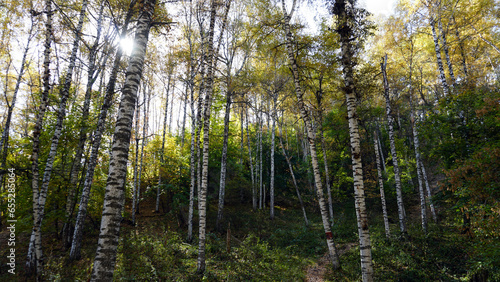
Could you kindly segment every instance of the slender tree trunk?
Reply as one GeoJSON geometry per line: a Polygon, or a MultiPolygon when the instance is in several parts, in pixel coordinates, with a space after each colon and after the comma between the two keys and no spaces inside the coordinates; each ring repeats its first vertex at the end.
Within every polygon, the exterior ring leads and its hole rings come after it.
{"type": "Polygon", "coordinates": [[[262,153],[263,149],[262,142],[263,129],[262,108],[262,100],[261,102],[259,114],[259,165],[259,209],[263,208],[263,172],[262,153]]]}
{"type": "MultiPolygon", "coordinates": [[[[40,104],[36,116],[33,132],[33,146],[31,159],[32,163],[32,191],[33,195],[32,199],[33,203],[33,218],[34,222],[38,222],[38,212],[39,184],[39,167],[40,138],[43,121],[48,103],[48,99],[50,90],[50,58],[52,38],[52,0],[45,0],[45,12],[47,16],[45,27],[45,33],[43,71],[42,79],[43,89],[40,104]]],[[[37,261],[35,249],[35,234],[32,232],[30,239],[29,247],[27,257],[26,268],[28,276],[36,272],[37,267],[36,263],[37,261]]]]}
{"type": "MultiPolygon", "coordinates": [[[[137,194],[136,203],[134,213],[134,215],[140,213],[139,205],[141,196],[140,197],[142,174],[143,168],[144,150],[147,140],[148,118],[150,101],[151,89],[148,89],[148,93],[146,93],[146,85],[144,85],[144,102],[145,104],[143,110],[143,129],[141,147],[141,155],[140,160],[138,177],[137,194]]],[[[136,222],[134,216],[134,225],[136,222]]]]}
{"type": "Polygon", "coordinates": [[[269,190],[270,196],[270,219],[273,220],[275,216],[274,207],[274,196],[275,184],[274,186],[275,178],[274,180],[275,172],[275,162],[274,158],[275,152],[275,128],[276,110],[276,106],[278,95],[278,93],[273,93],[273,99],[272,104],[273,102],[273,107],[271,115],[272,122],[271,135],[271,152],[270,159],[271,157],[270,179],[270,192],[269,190]]]}
{"type": "MultiPolygon", "coordinates": [[[[384,172],[388,171],[386,169],[384,154],[382,147],[382,145],[380,139],[380,134],[377,134],[378,146],[379,146],[380,154],[382,165],[384,172]]],[[[380,130],[377,122],[377,132],[381,133],[380,132],[380,130]]]]}
{"type": "Polygon", "coordinates": [[[254,212],[257,208],[257,202],[256,187],[256,183],[254,173],[254,169],[252,156],[251,143],[248,127],[249,122],[248,115],[248,108],[246,111],[246,130],[248,150],[250,168],[252,184],[252,205],[254,212]]]}
{"type": "Polygon", "coordinates": [[[306,211],[300,193],[296,180],[292,165],[290,161],[290,159],[287,155],[285,148],[283,145],[282,138],[282,126],[280,122],[279,125],[279,129],[280,137],[279,135],[280,145],[282,149],[282,152],[287,162],[294,186],[300,203],[304,218],[306,227],[307,226],[309,226],[309,220],[308,222],[306,211]]]}
{"type": "Polygon", "coordinates": [[[420,160],[420,166],[422,171],[423,179],[425,184],[427,195],[427,199],[429,202],[431,212],[434,222],[437,223],[438,221],[437,215],[434,204],[432,200],[432,196],[430,187],[427,175],[424,164],[422,160],[420,160]]]}
{"type": "Polygon", "coordinates": [[[353,3],[347,8],[345,0],[337,0],[335,4],[337,8],[337,32],[340,36],[341,46],[341,62],[343,67],[344,81],[344,90],[346,95],[346,99],[348,118],[352,160],[356,211],[359,237],[362,279],[366,282],[373,281],[373,269],[371,251],[371,245],[364,192],[363,172],[361,156],[361,149],[357,111],[357,100],[354,81],[354,72],[353,68],[355,63],[354,52],[352,44],[353,32],[352,28],[353,22],[353,11],[348,12],[346,9],[355,9],[353,3]]]}
{"type": "Polygon", "coordinates": [[[105,5],[101,5],[97,26],[97,33],[95,41],[89,51],[89,65],[87,79],[87,84],[84,103],[82,111],[82,116],[80,122],[79,140],[76,151],[70,176],[70,184],[66,203],[65,216],[65,221],[63,227],[63,238],[66,248],[71,247],[72,231],[72,219],[77,198],[76,196],[77,192],[78,175],[81,168],[81,160],[83,156],[85,144],[87,139],[89,110],[93,84],[94,84],[97,78],[96,73],[96,58],[101,34],[103,17],[103,10],[105,5]]]}
{"type": "Polygon", "coordinates": [[[380,189],[380,194],[382,206],[383,215],[385,232],[387,238],[390,238],[390,230],[387,211],[385,196],[383,180],[381,165],[379,150],[377,131],[374,131],[374,145],[376,160],[378,176],[378,180],[380,189]]]}
{"type": "MultiPolygon", "coordinates": [[[[204,101],[205,105],[203,119],[203,159],[201,181],[201,187],[199,197],[199,249],[197,265],[197,271],[200,273],[204,273],[206,264],[205,259],[206,222],[206,197],[208,185],[208,169],[209,147],[210,114],[213,90],[214,76],[217,63],[216,55],[217,55],[219,48],[217,48],[217,52],[214,52],[213,44],[214,38],[214,30],[216,14],[216,0],[211,0],[210,20],[210,24],[208,36],[208,43],[207,62],[206,93],[204,101]]],[[[227,15],[232,0],[228,0],[226,4],[226,8],[221,29],[221,36],[225,28],[227,20],[227,15]]]]}
{"type": "Polygon", "coordinates": [[[431,17],[430,22],[432,32],[433,36],[437,64],[440,78],[443,90],[444,96],[448,96],[449,92],[449,88],[448,84],[446,80],[443,64],[441,56],[441,49],[438,36],[436,32],[435,23],[435,19],[431,17]]]}
{"type": "MultiPolygon", "coordinates": [[[[33,37],[34,18],[32,16],[30,30],[28,34],[28,39],[23,54],[21,62],[21,66],[17,77],[15,86],[10,104],[8,103],[7,96],[5,95],[6,99],[6,103],[8,108],[7,115],[0,142],[0,169],[7,172],[6,161],[8,153],[8,148],[10,132],[10,126],[14,109],[16,104],[17,97],[24,73],[26,65],[27,54],[29,50],[29,46],[33,37]]],[[[0,174],[0,186],[3,186],[3,182],[4,174],[0,174]]],[[[5,84],[6,89],[5,94],[7,93],[8,83],[5,84]]],[[[7,70],[6,77],[10,76],[9,75],[7,70]]],[[[1,219],[0,221],[0,227],[2,226],[1,219]]]]}
{"type": "Polygon", "coordinates": [[[454,86],[456,85],[456,81],[453,69],[453,66],[450,58],[448,45],[447,41],[446,34],[443,28],[441,19],[441,15],[439,13],[438,22],[438,27],[442,41],[443,49],[445,54],[445,58],[447,63],[448,68],[450,77],[452,82],[453,87],[454,86]]]}
{"type": "Polygon", "coordinates": [[[290,25],[291,16],[292,16],[295,8],[296,0],[294,0],[291,12],[287,13],[285,6],[285,1],[282,0],[282,5],[284,17],[284,22],[283,26],[286,38],[286,46],[288,59],[293,77],[295,89],[295,93],[297,97],[297,105],[299,109],[307,131],[307,137],[311,153],[311,157],[316,187],[317,196],[320,208],[323,225],[325,231],[329,253],[329,258],[334,268],[336,269],[340,267],[338,255],[333,239],[333,236],[328,219],[328,212],[325,205],[319,165],[316,152],[315,136],[314,131],[311,125],[310,118],[303,100],[303,94],[302,87],[300,83],[300,76],[296,59],[294,54],[293,45],[293,40],[290,25]]]}
{"type": "Polygon", "coordinates": [[[394,132],[393,127],[394,119],[392,115],[392,111],[390,103],[389,92],[389,87],[386,72],[387,56],[384,56],[381,65],[383,75],[384,93],[386,104],[386,115],[388,120],[389,134],[390,145],[395,177],[398,209],[400,230],[403,235],[407,234],[406,225],[406,220],[404,212],[404,208],[402,192],[401,181],[399,169],[399,162],[396,150],[394,132]]]}
{"type": "MultiPolygon", "coordinates": [[[[79,21],[76,29],[70,57],[67,72],[63,80],[63,85],[60,91],[60,97],[61,97],[57,114],[57,120],[52,138],[48,157],[47,159],[43,176],[42,185],[37,199],[33,199],[38,201],[37,208],[34,212],[38,215],[35,218],[32,232],[32,236],[35,240],[30,242],[30,246],[33,242],[34,247],[29,247],[29,249],[34,249],[36,258],[36,272],[38,279],[41,279],[43,268],[41,233],[41,228],[49,184],[60,138],[62,134],[63,124],[66,114],[66,107],[69,96],[73,73],[75,67],[79,43],[81,36],[81,32],[88,2],[89,1],[85,0],[82,4],[79,16],[79,21]]],[[[30,261],[31,266],[33,265],[30,261]]]]}
{"type": "Polygon", "coordinates": [[[167,122],[168,106],[169,106],[168,99],[170,87],[171,73],[169,73],[168,78],[166,93],[165,109],[164,114],[163,128],[162,139],[162,144],[160,156],[159,181],[158,179],[158,182],[156,199],[155,212],[158,213],[159,211],[160,197],[161,193],[160,188],[162,184],[161,173],[161,168],[164,164],[165,139],[166,133],[167,122]]]}
{"type": "MultiPolygon", "coordinates": [[[[223,211],[224,207],[225,189],[226,175],[227,167],[226,169],[227,161],[227,153],[228,141],[229,129],[230,115],[232,99],[232,95],[231,90],[228,90],[226,96],[226,104],[224,122],[224,126],[223,141],[221,163],[220,182],[219,189],[218,210],[217,215],[216,226],[219,231],[222,231],[223,211]]],[[[229,81],[227,85],[229,89],[229,81]]]]}
{"type": "Polygon", "coordinates": [[[412,115],[412,121],[413,125],[412,127],[414,139],[414,145],[416,157],[417,172],[419,187],[420,204],[421,212],[421,220],[422,228],[425,233],[427,233],[427,224],[426,203],[424,191],[421,166],[420,153],[418,149],[419,145],[414,121],[413,112],[412,115]]]}
{"type": "Polygon", "coordinates": [[[104,205],[100,231],[97,249],[92,271],[91,281],[111,281],[113,277],[113,273],[116,259],[122,212],[125,198],[124,192],[127,175],[127,164],[129,149],[133,116],[139,85],[142,75],[149,33],[151,27],[156,1],[154,0],[142,0],[140,4],[141,8],[140,15],[137,23],[135,39],[135,46],[131,55],[126,75],[121,102],[118,110],[118,114],[113,142],[109,168],[109,172],[104,199],[104,205]]]}
{"type": "MultiPolygon", "coordinates": [[[[140,106],[139,101],[140,97],[140,93],[138,93],[136,102],[135,123],[135,128],[134,132],[135,140],[135,156],[134,160],[133,179],[133,183],[132,204],[131,215],[132,213],[132,222],[135,226],[136,209],[137,203],[137,194],[138,186],[140,185],[139,180],[138,168],[139,166],[139,143],[140,139],[139,134],[139,130],[140,106]]],[[[145,97],[142,104],[144,105],[145,97]]]]}
{"type": "MultiPolygon", "coordinates": [[[[123,50],[119,47],[115,56],[112,70],[109,79],[106,89],[106,93],[104,99],[97,122],[97,127],[94,133],[91,152],[89,158],[87,171],[86,171],[84,183],[74,230],[70,254],[70,260],[81,259],[81,243],[83,231],[83,227],[87,212],[88,202],[90,194],[95,168],[97,166],[99,149],[104,131],[108,110],[112,105],[118,73],[120,67],[123,50]]],[[[128,31],[128,25],[133,13],[133,8],[137,1],[133,0],[130,4],[122,29],[121,38],[125,37],[128,31]]]]}

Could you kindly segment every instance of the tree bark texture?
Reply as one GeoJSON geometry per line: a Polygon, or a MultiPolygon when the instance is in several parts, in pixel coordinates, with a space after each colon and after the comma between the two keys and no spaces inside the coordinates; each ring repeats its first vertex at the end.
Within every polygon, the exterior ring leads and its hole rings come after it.
{"type": "Polygon", "coordinates": [[[125,197],[124,192],[127,175],[127,163],[129,151],[132,123],[138,90],[142,75],[147,46],[148,39],[156,4],[156,0],[143,0],[141,3],[141,9],[139,18],[137,24],[135,38],[135,46],[132,52],[126,74],[122,97],[120,102],[111,152],[109,172],[104,199],[103,212],[97,249],[92,270],[91,281],[111,281],[113,277],[114,266],[115,266],[122,213],[125,197]]]}

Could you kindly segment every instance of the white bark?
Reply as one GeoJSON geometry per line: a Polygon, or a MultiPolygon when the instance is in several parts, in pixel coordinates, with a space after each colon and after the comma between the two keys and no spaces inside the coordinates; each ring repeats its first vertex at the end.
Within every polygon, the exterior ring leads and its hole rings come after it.
{"type": "Polygon", "coordinates": [[[282,0],[282,6],[284,17],[284,22],[283,26],[286,38],[286,47],[288,59],[293,77],[295,89],[295,93],[297,97],[297,105],[299,109],[307,131],[307,137],[309,146],[311,153],[311,158],[313,169],[316,186],[316,191],[321,213],[322,221],[325,232],[327,244],[329,252],[329,258],[334,268],[336,269],[340,267],[337,251],[333,240],[333,236],[328,219],[328,214],[325,203],[324,198],[320,172],[316,151],[315,137],[314,130],[311,124],[310,117],[303,100],[303,94],[302,87],[300,83],[300,76],[293,48],[293,40],[290,25],[291,16],[292,16],[295,8],[296,0],[294,0],[290,14],[287,12],[285,6],[285,1],[282,0]]]}
{"type": "Polygon", "coordinates": [[[381,165],[380,156],[378,146],[379,148],[378,141],[378,135],[376,131],[374,131],[374,145],[376,160],[377,169],[378,175],[378,179],[380,190],[381,203],[382,203],[383,216],[385,232],[387,238],[390,238],[390,230],[387,211],[385,196],[383,180],[381,165]]]}
{"type": "Polygon", "coordinates": [[[386,115],[388,120],[389,136],[393,165],[395,177],[398,209],[399,220],[400,230],[403,235],[407,233],[406,226],[406,217],[404,212],[404,208],[402,192],[401,181],[399,169],[399,163],[397,154],[396,150],[394,132],[393,127],[394,119],[392,115],[392,111],[390,103],[389,92],[389,88],[386,71],[387,57],[388,56],[384,56],[381,65],[382,72],[383,74],[384,94],[386,105],[386,115]]]}
{"type": "Polygon", "coordinates": [[[92,270],[91,281],[111,281],[113,277],[114,266],[115,266],[122,213],[125,197],[124,192],[127,175],[127,163],[129,151],[132,123],[139,84],[141,80],[148,39],[156,3],[156,0],[143,0],[141,3],[141,10],[136,29],[135,40],[135,45],[132,52],[126,74],[122,97],[120,102],[111,152],[109,172],[104,199],[103,213],[102,218],[97,249],[92,270]]]}
{"type": "MultiPolygon", "coordinates": [[[[91,152],[89,158],[89,162],[85,177],[84,183],[74,230],[73,234],[72,245],[70,251],[70,260],[80,259],[81,255],[80,251],[81,249],[82,231],[87,212],[88,201],[90,197],[91,187],[95,170],[98,160],[99,149],[104,131],[108,110],[112,105],[118,73],[121,62],[123,51],[120,47],[116,53],[112,69],[106,89],[106,93],[101,108],[97,123],[97,127],[94,133],[94,137],[91,152]]],[[[129,22],[132,16],[133,8],[137,0],[133,0],[130,4],[122,29],[121,38],[124,38],[127,33],[129,22]]]]}

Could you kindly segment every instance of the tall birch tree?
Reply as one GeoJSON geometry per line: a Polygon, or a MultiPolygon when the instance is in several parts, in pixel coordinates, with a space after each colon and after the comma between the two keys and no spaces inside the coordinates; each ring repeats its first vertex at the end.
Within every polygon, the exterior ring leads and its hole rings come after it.
{"type": "Polygon", "coordinates": [[[131,134],[132,123],[139,84],[141,80],[149,35],[149,32],[153,22],[153,15],[155,10],[156,0],[143,0],[139,3],[141,8],[137,24],[134,42],[134,48],[130,57],[129,65],[127,71],[117,118],[111,151],[111,155],[109,167],[109,172],[104,199],[104,204],[98,243],[96,254],[92,270],[91,281],[109,281],[113,279],[113,274],[116,258],[122,213],[125,197],[124,192],[127,175],[127,164],[131,134]]]}

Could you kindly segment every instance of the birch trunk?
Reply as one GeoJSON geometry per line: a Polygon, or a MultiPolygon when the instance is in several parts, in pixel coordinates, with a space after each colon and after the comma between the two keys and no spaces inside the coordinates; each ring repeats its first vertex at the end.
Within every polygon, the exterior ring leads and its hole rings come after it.
{"type": "Polygon", "coordinates": [[[262,154],[263,148],[262,144],[263,126],[263,121],[262,117],[263,113],[262,110],[262,99],[261,101],[261,107],[259,113],[259,165],[259,209],[263,209],[263,169],[262,154]]]}
{"type": "Polygon", "coordinates": [[[248,108],[246,111],[246,130],[248,150],[250,168],[252,185],[252,206],[254,211],[257,210],[257,204],[255,176],[254,175],[254,170],[253,161],[252,157],[251,144],[248,127],[249,122],[248,115],[248,108]]]}
{"type": "Polygon", "coordinates": [[[78,177],[81,167],[81,160],[83,155],[85,144],[87,140],[88,126],[87,127],[88,121],[92,88],[97,78],[96,71],[96,58],[101,34],[103,17],[103,10],[105,5],[101,5],[97,26],[97,33],[95,41],[89,51],[89,66],[87,76],[87,83],[84,104],[82,110],[82,116],[80,122],[79,140],[76,151],[70,176],[70,184],[66,203],[65,214],[65,222],[63,228],[63,238],[66,248],[71,247],[72,231],[72,219],[77,198],[76,199],[78,177]]]}
{"type": "Polygon", "coordinates": [[[156,199],[155,212],[158,213],[159,211],[160,197],[161,193],[160,188],[162,183],[161,172],[161,168],[164,164],[165,139],[166,134],[166,130],[168,113],[168,105],[169,107],[168,99],[170,87],[171,73],[169,73],[168,77],[166,93],[166,97],[164,114],[163,127],[162,140],[162,144],[160,156],[160,162],[159,175],[157,191],[156,199]]]}
{"type": "Polygon", "coordinates": [[[298,198],[303,214],[306,226],[309,226],[309,220],[308,222],[306,211],[300,193],[296,180],[292,165],[290,161],[290,159],[287,155],[285,148],[283,145],[282,138],[282,127],[281,123],[278,124],[279,130],[279,134],[280,134],[279,138],[281,149],[282,147],[282,152],[287,162],[292,179],[294,187],[296,191],[298,198]]]}
{"type": "Polygon", "coordinates": [[[413,112],[412,113],[412,121],[413,125],[412,127],[414,139],[414,146],[416,158],[417,172],[419,187],[420,204],[421,212],[421,222],[422,228],[425,233],[427,233],[427,224],[426,203],[425,196],[424,192],[422,171],[421,166],[420,153],[418,149],[419,145],[418,140],[416,129],[414,121],[413,112]]]}
{"type": "Polygon", "coordinates": [[[430,187],[427,175],[423,161],[421,159],[421,162],[420,162],[423,178],[425,184],[427,196],[427,200],[429,201],[429,204],[432,216],[435,223],[439,222],[438,221],[437,215],[434,204],[432,200],[432,196],[430,187]]]}
{"type": "Polygon", "coordinates": [[[376,160],[377,169],[378,175],[378,179],[380,190],[380,194],[382,206],[384,224],[385,232],[387,238],[390,238],[390,230],[387,211],[385,196],[383,180],[379,150],[377,131],[374,131],[374,145],[376,160]]]}
{"type": "MultiPolygon", "coordinates": [[[[135,209],[133,215],[140,213],[139,205],[140,201],[140,197],[142,174],[143,166],[144,152],[144,148],[146,144],[147,140],[148,118],[150,101],[151,89],[148,89],[148,94],[146,94],[146,84],[144,87],[144,102],[145,104],[143,110],[143,129],[141,147],[141,155],[140,160],[138,177],[137,194],[135,209]]],[[[136,222],[134,219],[134,225],[136,222]]]]}
{"type": "Polygon", "coordinates": [[[275,152],[275,127],[276,109],[276,105],[278,96],[278,92],[273,94],[273,99],[272,104],[273,102],[273,107],[271,115],[272,122],[271,137],[271,153],[270,157],[271,159],[270,164],[271,162],[270,175],[270,188],[269,192],[270,200],[270,220],[274,220],[275,215],[274,208],[274,191],[275,187],[274,184],[275,178],[274,180],[275,172],[275,162],[274,158],[275,152]]]}
{"type": "Polygon", "coordinates": [[[135,122],[134,132],[135,140],[135,155],[134,162],[133,177],[133,181],[132,206],[131,212],[132,218],[132,222],[135,226],[136,207],[137,203],[137,193],[139,182],[138,170],[139,162],[139,139],[140,141],[139,134],[139,129],[140,107],[139,101],[140,97],[140,93],[138,93],[137,97],[135,117],[134,116],[135,122]]]}
{"type": "Polygon", "coordinates": [[[393,127],[394,119],[392,115],[392,111],[390,103],[389,92],[389,88],[386,71],[387,55],[381,59],[384,61],[381,63],[381,67],[383,75],[384,93],[385,100],[386,104],[386,114],[388,121],[389,137],[394,170],[395,178],[397,199],[399,220],[400,230],[403,235],[407,234],[406,225],[406,217],[404,211],[404,206],[402,192],[398,158],[396,150],[394,132],[393,127]]]}
{"type": "Polygon", "coordinates": [[[347,8],[345,0],[337,0],[335,4],[337,7],[337,32],[340,36],[341,48],[341,61],[343,69],[344,81],[344,90],[346,95],[346,99],[348,118],[353,171],[353,176],[355,197],[355,201],[360,247],[361,269],[363,281],[373,281],[373,269],[371,251],[371,245],[366,207],[365,202],[364,191],[363,172],[361,156],[361,148],[358,124],[357,107],[357,100],[354,81],[354,72],[353,68],[355,63],[354,53],[352,40],[354,33],[352,29],[353,15],[354,11],[348,11],[345,9],[355,9],[352,2],[349,8],[347,8]]]}
{"type": "MultiPolygon", "coordinates": [[[[228,90],[226,96],[226,104],[224,122],[223,145],[222,150],[221,165],[220,180],[219,191],[218,208],[216,224],[217,230],[222,231],[223,212],[224,206],[225,190],[227,157],[228,137],[229,133],[230,111],[231,111],[232,95],[231,90],[228,90]]],[[[227,85],[229,89],[229,81],[227,85]]]]}
{"type": "Polygon", "coordinates": [[[309,146],[311,153],[311,157],[315,181],[316,183],[316,190],[321,213],[322,221],[326,236],[326,239],[329,252],[329,258],[334,268],[337,269],[340,267],[338,255],[333,239],[333,236],[328,219],[328,212],[325,205],[318,160],[317,158],[314,131],[311,125],[310,118],[303,100],[303,96],[302,87],[300,83],[300,76],[293,48],[293,40],[290,25],[291,16],[292,16],[295,8],[296,0],[294,0],[292,8],[290,13],[286,12],[285,1],[282,0],[282,6],[284,17],[284,22],[283,26],[286,38],[286,47],[288,59],[293,77],[295,89],[295,93],[297,97],[297,104],[302,118],[305,124],[309,146]]]}
{"type": "MultiPolygon", "coordinates": [[[[70,251],[70,260],[77,260],[81,258],[81,243],[83,231],[83,227],[87,212],[88,202],[90,195],[94,173],[98,160],[98,155],[103,133],[105,130],[105,126],[108,110],[112,105],[115,92],[115,87],[123,53],[121,48],[118,48],[115,57],[112,70],[109,79],[106,89],[106,93],[101,108],[97,123],[97,127],[94,133],[91,152],[90,154],[81,197],[73,235],[72,243],[70,251]]],[[[121,38],[124,38],[128,31],[128,25],[133,13],[133,8],[137,1],[133,0],[130,4],[122,29],[121,38]]]]}
{"type": "Polygon", "coordinates": [[[113,142],[109,168],[109,172],[104,199],[104,205],[100,231],[97,249],[92,271],[91,281],[111,281],[113,278],[113,274],[116,258],[122,213],[125,198],[124,192],[127,175],[127,164],[131,134],[132,122],[139,84],[141,80],[149,33],[155,8],[156,0],[142,0],[140,15],[137,24],[135,38],[135,46],[132,52],[126,74],[122,97],[119,107],[113,142]]]}
{"type": "Polygon", "coordinates": [[[443,64],[441,54],[441,49],[438,36],[436,32],[435,23],[435,19],[431,16],[430,21],[430,22],[433,38],[436,56],[437,65],[442,86],[443,90],[444,97],[448,96],[449,92],[449,87],[446,80],[443,64]]]}
{"type": "MultiPolygon", "coordinates": [[[[47,108],[50,89],[50,58],[52,38],[52,0],[45,0],[45,12],[47,16],[45,27],[45,33],[43,71],[42,79],[43,85],[43,89],[39,108],[36,114],[35,123],[33,131],[33,143],[31,160],[32,162],[32,186],[33,216],[34,222],[38,222],[38,214],[39,182],[39,172],[38,163],[40,147],[40,138],[44,116],[47,108]]],[[[32,232],[30,239],[29,247],[27,256],[26,267],[27,275],[29,276],[34,273],[36,273],[36,264],[37,260],[34,247],[35,245],[35,234],[32,232]]]]}
{"type": "MultiPolygon", "coordinates": [[[[0,169],[7,172],[6,161],[8,153],[8,147],[10,132],[10,126],[14,109],[16,104],[17,97],[24,73],[26,65],[27,54],[29,50],[29,46],[33,37],[34,18],[32,16],[32,20],[29,33],[28,34],[28,39],[23,54],[21,62],[21,66],[17,77],[15,87],[13,91],[12,99],[10,105],[9,104],[7,98],[8,83],[4,84],[6,85],[5,96],[8,109],[7,111],[7,115],[0,142],[0,169]]],[[[0,185],[4,184],[3,183],[4,174],[0,174],[0,185]]],[[[1,219],[0,221],[0,227],[2,226],[1,219]]],[[[8,78],[8,71],[6,75],[8,78]]]]}
{"type": "Polygon", "coordinates": [[[69,95],[73,72],[76,62],[77,53],[87,6],[89,1],[85,0],[82,4],[79,16],[79,21],[76,29],[67,71],[63,81],[63,85],[60,91],[60,97],[61,97],[57,114],[57,120],[52,138],[48,157],[45,166],[42,183],[38,197],[38,198],[32,200],[37,201],[37,209],[33,212],[37,214],[34,218],[34,224],[32,232],[32,237],[35,239],[29,243],[34,245],[28,248],[35,250],[36,262],[36,272],[38,279],[40,279],[43,271],[42,248],[41,233],[41,228],[49,184],[60,138],[62,134],[63,124],[66,114],[66,106],[69,95]]]}
{"type": "MultiPolygon", "coordinates": [[[[210,115],[214,80],[215,71],[217,64],[217,60],[216,56],[220,47],[214,53],[213,43],[214,39],[214,32],[216,13],[216,0],[211,0],[210,19],[210,24],[208,36],[207,65],[206,92],[204,101],[203,130],[203,159],[201,181],[201,187],[199,197],[199,249],[197,265],[197,271],[200,273],[204,273],[206,265],[205,258],[206,223],[206,197],[208,185],[208,168],[209,146],[210,115]]],[[[222,22],[221,33],[221,38],[224,31],[227,20],[227,15],[232,0],[227,0],[225,14],[222,22]]],[[[220,46],[221,40],[219,40],[219,46],[220,46]]]]}
{"type": "Polygon", "coordinates": [[[445,58],[447,63],[448,68],[450,77],[452,82],[453,87],[454,86],[456,85],[456,81],[453,69],[453,66],[450,58],[448,45],[446,35],[443,28],[441,19],[441,15],[439,13],[438,22],[438,27],[442,41],[443,49],[445,54],[445,58]]]}

